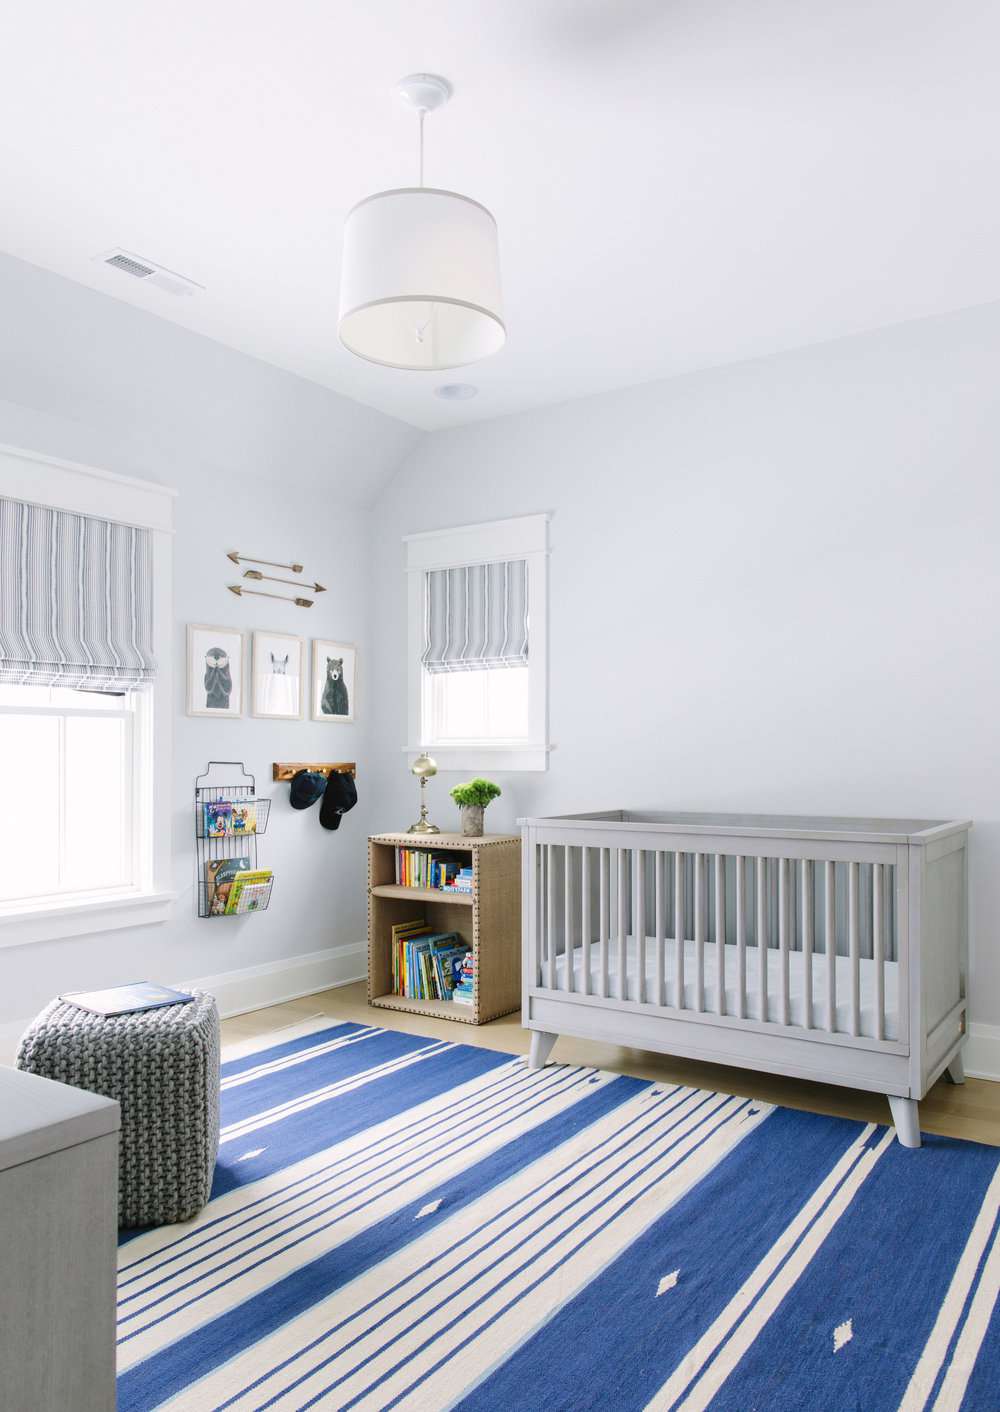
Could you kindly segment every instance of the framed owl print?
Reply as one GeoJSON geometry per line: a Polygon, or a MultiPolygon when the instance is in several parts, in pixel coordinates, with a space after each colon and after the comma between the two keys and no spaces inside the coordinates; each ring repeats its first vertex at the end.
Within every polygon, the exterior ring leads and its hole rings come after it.
{"type": "Polygon", "coordinates": [[[187,714],[193,716],[241,717],[244,712],[244,635],[236,629],[189,624],[187,628],[187,655],[188,659],[187,714]]]}

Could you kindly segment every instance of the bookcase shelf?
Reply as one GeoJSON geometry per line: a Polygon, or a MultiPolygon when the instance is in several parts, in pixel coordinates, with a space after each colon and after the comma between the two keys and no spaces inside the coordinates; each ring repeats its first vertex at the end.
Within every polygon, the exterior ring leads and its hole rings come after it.
{"type": "Polygon", "coordinates": [[[481,1024],[517,1010],[521,1002],[521,906],[520,839],[515,836],[489,835],[474,839],[448,833],[420,839],[410,834],[386,833],[369,837],[369,893],[368,1001],[371,1006],[455,1020],[460,1023],[481,1024]],[[474,1003],[470,1006],[451,1001],[423,1000],[392,994],[391,927],[421,918],[425,908],[434,910],[425,918],[436,930],[457,932],[474,954],[474,1003]],[[395,852],[399,846],[466,854],[474,870],[472,895],[396,885],[395,852]]]}
{"type": "Polygon", "coordinates": [[[452,902],[461,905],[474,906],[474,895],[440,889],[430,889],[392,884],[385,884],[372,887],[372,892],[375,896],[400,898],[407,900],[417,900],[429,902],[452,902]]]}

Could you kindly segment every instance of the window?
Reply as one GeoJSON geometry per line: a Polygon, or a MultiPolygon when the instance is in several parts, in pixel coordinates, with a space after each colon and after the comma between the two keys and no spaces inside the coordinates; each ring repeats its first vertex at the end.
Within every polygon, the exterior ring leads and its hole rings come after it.
{"type": "Polygon", "coordinates": [[[540,515],[408,537],[410,753],[425,749],[438,756],[442,768],[535,770],[547,767],[547,516],[540,515]]]}
{"type": "Polygon", "coordinates": [[[9,806],[0,813],[0,904],[125,890],[138,887],[149,873],[148,836],[135,827],[141,812],[135,799],[148,698],[144,693],[114,696],[62,688],[0,685],[0,772],[9,806]]]}
{"type": "Polygon", "coordinates": [[[169,733],[153,728],[166,714],[169,695],[168,636],[171,493],[157,486],[0,448],[0,767],[6,806],[0,813],[0,947],[160,920],[169,915],[167,812],[153,810],[154,793],[169,764],[169,733]]]}

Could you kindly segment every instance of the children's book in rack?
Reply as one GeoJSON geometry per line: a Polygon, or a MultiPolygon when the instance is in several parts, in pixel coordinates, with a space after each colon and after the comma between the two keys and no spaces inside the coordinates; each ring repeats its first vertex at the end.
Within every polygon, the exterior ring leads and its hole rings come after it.
{"type": "Polygon", "coordinates": [[[266,830],[271,800],[257,798],[254,776],[246,771],[242,762],[213,762],[203,774],[197,777],[195,788],[195,823],[198,907],[198,917],[243,916],[268,909],[273,885],[272,871],[258,864],[257,840],[266,830]]]}

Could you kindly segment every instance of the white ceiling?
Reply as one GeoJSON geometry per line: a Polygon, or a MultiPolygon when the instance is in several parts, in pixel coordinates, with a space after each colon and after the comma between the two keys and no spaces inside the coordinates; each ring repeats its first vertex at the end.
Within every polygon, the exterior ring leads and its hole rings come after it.
{"type": "Polygon", "coordinates": [[[0,43],[0,248],[424,427],[450,426],[1000,298],[1000,183],[998,179],[1000,8],[993,0],[753,0],[183,0],[115,6],[64,0],[8,5],[0,43]],[[414,70],[440,71],[455,84],[452,105],[427,120],[427,180],[477,197],[498,216],[509,340],[501,355],[458,374],[409,374],[367,365],[343,351],[335,334],[343,214],[368,192],[414,180],[416,122],[391,95],[395,79],[414,70]],[[182,300],[92,263],[92,256],[120,245],[204,284],[198,297],[182,300]],[[477,400],[449,406],[432,395],[439,383],[462,379],[481,387],[477,400]]]}

